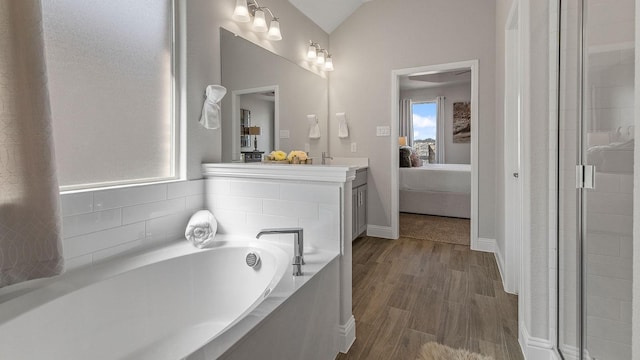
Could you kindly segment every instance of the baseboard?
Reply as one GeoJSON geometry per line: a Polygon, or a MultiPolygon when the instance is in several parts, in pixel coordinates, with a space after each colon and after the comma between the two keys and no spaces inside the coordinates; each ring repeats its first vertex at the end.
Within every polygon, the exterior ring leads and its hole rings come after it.
{"type": "Polygon", "coordinates": [[[557,354],[551,341],[530,336],[524,323],[520,321],[519,328],[520,335],[519,338],[521,349],[526,360],[558,360],[560,359],[557,354]]]}
{"type": "Polygon", "coordinates": [[[501,249],[500,248],[496,241],[494,249],[494,253],[499,271],[503,285],[503,287],[506,291],[507,287],[505,275],[505,264],[501,249]]]}
{"type": "Polygon", "coordinates": [[[393,234],[392,227],[388,226],[368,225],[367,226],[367,236],[382,238],[389,239],[394,239],[393,234]]]}
{"type": "Polygon", "coordinates": [[[496,244],[496,240],[494,239],[482,238],[478,238],[475,243],[475,244],[476,245],[472,244],[471,249],[477,251],[494,253],[495,252],[496,244]]]}
{"type": "Polygon", "coordinates": [[[354,342],[356,338],[356,328],[355,317],[351,316],[347,323],[339,326],[339,351],[346,354],[354,342]]]}

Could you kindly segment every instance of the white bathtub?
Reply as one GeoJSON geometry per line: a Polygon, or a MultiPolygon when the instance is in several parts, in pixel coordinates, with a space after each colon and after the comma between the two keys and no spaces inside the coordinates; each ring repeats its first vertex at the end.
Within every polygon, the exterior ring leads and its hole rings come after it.
{"type": "Polygon", "coordinates": [[[224,341],[214,345],[216,358],[230,348],[261,320],[270,312],[260,308],[263,299],[276,289],[278,294],[276,303],[280,303],[336,256],[318,251],[309,255],[304,277],[291,279],[290,249],[286,246],[260,241],[218,241],[213,249],[199,250],[183,241],[163,248],[114,260],[88,268],[75,270],[56,278],[22,284],[6,289],[0,289],[0,358],[5,359],[182,359],[207,344],[211,346],[223,334],[224,341]],[[261,264],[256,270],[245,265],[245,256],[250,250],[260,254],[261,264]],[[248,314],[257,315],[239,325],[248,314]]]}

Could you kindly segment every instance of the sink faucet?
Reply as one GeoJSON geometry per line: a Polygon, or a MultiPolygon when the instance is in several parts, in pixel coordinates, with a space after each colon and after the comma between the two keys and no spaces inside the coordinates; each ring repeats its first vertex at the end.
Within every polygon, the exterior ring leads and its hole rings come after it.
{"type": "Polygon", "coordinates": [[[330,159],[333,160],[333,157],[328,156],[326,153],[327,152],[322,152],[322,157],[321,164],[324,165],[326,164],[326,159],[330,159]]]}
{"type": "Polygon", "coordinates": [[[303,256],[303,229],[298,227],[296,228],[284,228],[262,229],[256,236],[257,239],[264,235],[283,234],[294,234],[294,256],[292,261],[293,269],[293,276],[300,276],[304,273],[302,273],[301,265],[305,264],[303,256]]]}

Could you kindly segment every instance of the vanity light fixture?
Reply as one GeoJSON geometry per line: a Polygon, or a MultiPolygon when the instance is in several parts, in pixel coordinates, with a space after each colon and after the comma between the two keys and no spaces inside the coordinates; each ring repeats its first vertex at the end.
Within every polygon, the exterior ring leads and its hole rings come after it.
{"type": "Polygon", "coordinates": [[[282,39],[280,28],[279,20],[268,7],[261,7],[256,0],[236,0],[236,6],[232,17],[235,21],[242,22],[251,22],[251,16],[253,16],[253,20],[252,29],[256,32],[263,33],[267,33],[266,37],[270,40],[278,41],[282,39]],[[271,21],[268,27],[267,24],[265,11],[268,12],[271,17],[271,21]]]}
{"type": "Polygon", "coordinates": [[[333,71],[334,69],[333,63],[331,55],[327,55],[324,66],[324,70],[327,71],[333,71]]]}
{"type": "Polygon", "coordinates": [[[327,71],[333,71],[334,69],[332,57],[324,48],[321,48],[320,44],[314,42],[310,40],[309,45],[307,51],[307,59],[314,62],[321,67],[322,70],[327,71]]]}
{"type": "Polygon", "coordinates": [[[318,44],[313,42],[314,41],[310,41],[310,45],[309,45],[307,53],[307,57],[309,60],[313,60],[316,59],[317,55],[318,48],[318,44]]]}
{"type": "Polygon", "coordinates": [[[316,61],[318,65],[324,65],[325,61],[325,54],[326,50],[322,49],[319,49],[317,53],[316,61]]]}

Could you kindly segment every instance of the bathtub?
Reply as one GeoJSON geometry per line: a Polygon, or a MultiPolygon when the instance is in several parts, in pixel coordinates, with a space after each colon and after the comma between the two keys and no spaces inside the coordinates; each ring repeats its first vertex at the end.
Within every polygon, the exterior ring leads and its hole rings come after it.
{"type": "Polygon", "coordinates": [[[111,260],[88,268],[74,270],[55,278],[24,283],[0,291],[0,358],[5,359],[183,359],[207,344],[209,359],[222,356],[287,299],[338,255],[321,251],[312,251],[307,257],[304,276],[293,278],[291,274],[291,246],[263,241],[219,238],[212,249],[200,250],[183,241],[160,248],[111,260]],[[245,264],[245,256],[250,250],[259,253],[261,260],[260,265],[253,269],[245,264]]]}

